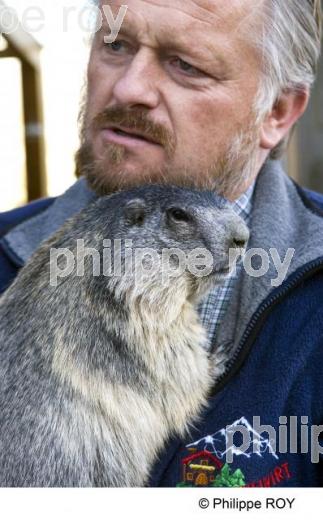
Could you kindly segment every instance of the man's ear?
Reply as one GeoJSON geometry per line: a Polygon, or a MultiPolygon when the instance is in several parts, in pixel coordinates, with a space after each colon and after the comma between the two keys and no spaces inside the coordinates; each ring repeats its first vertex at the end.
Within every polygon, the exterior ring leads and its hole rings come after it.
{"type": "Polygon", "coordinates": [[[271,150],[286,136],[295,123],[302,115],[306,109],[309,99],[309,89],[305,89],[301,91],[290,91],[283,93],[275,103],[270,113],[267,114],[261,126],[260,139],[260,144],[261,148],[267,149],[271,150]]]}

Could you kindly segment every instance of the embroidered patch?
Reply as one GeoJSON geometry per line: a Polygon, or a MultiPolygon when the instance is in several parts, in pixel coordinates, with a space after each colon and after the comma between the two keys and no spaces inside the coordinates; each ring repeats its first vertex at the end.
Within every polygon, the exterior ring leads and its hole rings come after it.
{"type": "Polygon", "coordinates": [[[206,451],[200,451],[202,452],[194,453],[182,460],[182,467],[183,481],[176,486],[179,487],[191,487],[195,486],[208,487],[241,487],[245,486],[244,476],[241,470],[237,468],[232,474],[232,471],[227,463],[224,464],[210,453],[206,451]]]}
{"type": "Polygon", "coordinates": [[[244,416],[225,428],[219,430],[214,434],[205,436],[194,442],[186,445],[186,453],[181,462],[181,472],[182,480],[176,487],[269,487],[279,485],[282,481],[292,478],[287,461],[277,466],[272,471],[253,482],[246,483],[246,478],[241,468],[236,466],[236,461],[240,459],[256,457],[260,458],[269,457],[279,461],[279,458],[273,449],[269,440],[255,431],[244,416]],[[242,450],[228,442],[228,437],[239,431],[239,427],[244,427],[250,436],[251,442],[247,449],[242,450]],[[234,468],[228,460],[228,453],[230,456],[229,460],[234,462],[234,468]]]}

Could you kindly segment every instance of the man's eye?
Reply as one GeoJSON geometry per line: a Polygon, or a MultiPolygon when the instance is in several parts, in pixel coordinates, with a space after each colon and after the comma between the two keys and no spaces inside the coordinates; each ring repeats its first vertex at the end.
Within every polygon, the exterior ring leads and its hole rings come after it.
{"type": "Polygon", "coordinates": [[[121,40],[116,40],[113,42],[109,43],[105,43],[105,47],[110,51],[114,53],[117,53],[123,50],[125,50],[125,42],[124,42],[121,40]]]}
{"type": "Polygon", "coordinates": [[[182,71],[189,74],[190,75],[203,75],[203,72],[197,68],[191,65],[185,61],[179,58],[175,58],[172,62],[174,65],[182,71]]]}

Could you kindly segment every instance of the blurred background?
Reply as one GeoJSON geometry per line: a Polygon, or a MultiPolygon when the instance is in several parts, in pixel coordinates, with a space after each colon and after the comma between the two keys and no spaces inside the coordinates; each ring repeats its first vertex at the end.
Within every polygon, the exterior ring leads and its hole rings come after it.
{"type": "MultiPolygon", "coordinates": [[[[78,136],[77,119],[81,94],[89,51],[89,41],[91,13],[88,0],[0,0],[0,32],[5,33],[0,38],[0,211],[5,211],[21,205],[31,200],[48,195],[55,196],[66,190],[75,180],[74,154],[78,147],[78,136]]],[[[301,184],[314,190],[323,192],[323,61],[322,57],[319,76],[313,92],[310,106],[295,131],[284,161],[290,175],[301,184]]]]}
{"type": "Polygon", "coordinates": [[[5,30],[0,40],[0,212],[25,203],[30,200],[47,195],[58,195],[68,188],[74,181],[74,154],[78,146],[78,135],[77,120],[81,91],[84,80],[89,48],[89,32],[85,31],[90,14],[85,9],[89,2],[77,0],[9,0],[4,2],[0,0],[0,31],[5,30]],[[15,25],[9,8],[14,10],[20,23],[14,32],[6,34],[15,25]]]}

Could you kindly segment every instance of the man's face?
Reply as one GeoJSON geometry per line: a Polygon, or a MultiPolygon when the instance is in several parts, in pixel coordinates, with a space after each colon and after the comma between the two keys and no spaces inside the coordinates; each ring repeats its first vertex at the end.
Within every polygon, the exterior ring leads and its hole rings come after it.
{"type": "MultiPolygon", "coordinates": [[[[179,185],[190,185],[216,189],[230,198],[236,197],[251,183],[259,168],[259,126],[255,126],[255,116],[252,110],[260,79],[260,63],[256,52],[248,42],[248,29],[253,27],[255,3],[259,8],[260,0],[151,0],[127,0],[128,9],[115,43],[104,43],[104,36],[110,32],[106,22],[94,38],[88,69],[88,86],[87,97],[82,116],[82,144],[77,156],[78,167],[98,192],[104,193],[149,182],[172,182],[179,185]]],[[[115,18],[122,3],[114,0],[109,2],[115,18]]]]}

